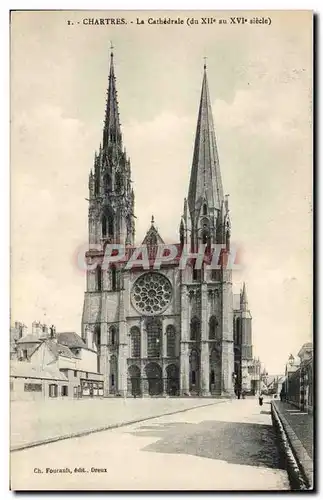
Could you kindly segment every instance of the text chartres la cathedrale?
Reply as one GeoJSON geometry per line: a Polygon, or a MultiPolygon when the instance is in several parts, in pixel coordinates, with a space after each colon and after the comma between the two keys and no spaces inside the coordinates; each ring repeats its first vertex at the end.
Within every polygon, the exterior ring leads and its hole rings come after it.
{"type": "MultiPolygon", "coordinates": [[[[84,25],[120,25],[130,23],[124,18],[86,18],[82,20],[84,25]]],[[[179,18],[174,19],[170,18],[149,18],[146,20],[136,18],[135,24],[184,24],[184,20],[179,18]]],[[[134,24],[134,21],[130,21],[131,24],[134,24]]]]}
{"type": "MultiPolygon", "coordinates": [[[[84,18],[82,21],[83,25],[91,26],[114,25],[125,25],[129,24],[146,25],[144,24],[153,25],[182,25],[186,24],[190,25],[195,24],[234,24],[238,25],[249,24],[271,24],[270,18],[260,17],[247,18],[239,17],[231,17],[227,19],[218,19],[211,17],[203,17],[199,19],[191,18],[184,19],[179,17],[175,18],[165,17],[154,18],[150,17],[146,19],[137,18],[135,21],[129,21],[124,18],[84,18]]],[[[67,24],[74,24],[70,20],[67,24]]]]}

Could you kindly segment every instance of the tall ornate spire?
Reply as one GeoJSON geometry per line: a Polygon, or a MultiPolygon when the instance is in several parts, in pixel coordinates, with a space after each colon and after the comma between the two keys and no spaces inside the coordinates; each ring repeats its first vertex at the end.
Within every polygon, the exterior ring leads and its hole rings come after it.
{"type": "Polygon", "coordinates": [[[220,210],[223,199],[223,190],[214,127],[208,85],[206,67],[206,63],[204,63],[204,71],[197,126],[196,133],[194,150],[189,189],[188,199],[188,203],[191,214],[199,210],[202,204],[203,200],[207,201],[208,207],[220,210]]]}
{"type": "Polygon", "coordinates": [[[133,244],[135,231],[134,210],[134,194],[131,183],[131,169],[130,162],[123,147],[119,117],[115,75],[114,70],[114,59],[113,48],[111,45],[109,82],[107,94],[103,135],[103,141],[94,159],[94,174],[89,176],[90,205],[89,210],[89,234],[90,244],[104,241],[111,241],[129,244],[133,244]]]}
{"type": "Polygon", "coordinates": [[[109,84],[107,94],[104,128],[103,137],[103,148],[110,142],[118,143],[121,144],[122,139],[120,126],[118,106],[116,86],[116,80],[114,70],[114,59],[113,46],[111,46],[110,63],[109,84]]]}

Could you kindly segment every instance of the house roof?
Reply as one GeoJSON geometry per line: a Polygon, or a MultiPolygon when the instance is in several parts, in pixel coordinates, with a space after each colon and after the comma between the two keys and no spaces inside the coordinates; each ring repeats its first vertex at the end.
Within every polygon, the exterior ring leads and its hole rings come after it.
{"type": "Polygon", "coordinates": [[[76,357],[71,350],[67,346],[55,341],[51,340],[46,340],[45,343],[51,351],[55,356],[57,358],[58,356],[67,357],[65,358],[75,359],[76,357]]]}
{"type": "Polygon", "coordinates": [[[305,351],[312,351],[313,349],[313,344],[310,342],[306,342],[308,343],[303,344],[298,354],[298,356],[302,355],[305,351]]]}
{"type": "Polygon", "coordinates": [[[57,369],[50,367],[43,368],[36,366],[29,362],[23,361],[10,361],[10,375],[17,377],[30,378],[49,379],[62,380],[66,381],[67,377],[61,372],[57,369]]]}
{"type": "Polygon", "coordinates": [[[267,378],[267,386],[268,388],[278,382],[278,383],[283,381],[285,378],[285,376],[283,375],[269,375],[267,378]]]}
{"type": "Polygon", "coordinates": [[[313,344],[310,342],[305,343],[302,347],[305,348],[313,348],[313,344]]]}
{"type": "Polygon", "coordinates": [[[30,334],[26,334],[28,335],[24,336],[17,341],[18,344],[29,343],[40,343],[42,342],[38,336],[30,334]]]}
{"type": "Polygon", "coordinates": [[[86,344],[80,336],[74,332],[62,332],[56,334],[57,340],[59,344],[62,344],[69,347],[70,348],[87,348],[86,344]]]}

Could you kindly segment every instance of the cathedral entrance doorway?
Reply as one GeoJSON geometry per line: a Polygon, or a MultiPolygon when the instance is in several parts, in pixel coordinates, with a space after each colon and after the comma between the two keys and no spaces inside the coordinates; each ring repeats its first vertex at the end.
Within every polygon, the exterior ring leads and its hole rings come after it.
{"type": "Polygon", "coordinates": [[[140,368],[134,365],[129,367],[128,372],[128,384],[131,395],[136,396],[140,396],[141,394],[141,379],[140,368]]]}
{"type": "Polygon", "coordinates": [[[145,370],[148,383],[148,391],[150,396],[153,396],[162,394],[163,390],[162,370],[160,366],[156,363],[151,362],[147,365],[145,370]]]}
{"type": "Polygon", "coordinates": [[[190,370],[189,385],[190,393],[194,395],[199,395],[200,389],[200,354],[198,350],[194,348],[191,352],[189,360],[190,364],[190,370]]]}
{"type": "Polygon", "coordinates": [[[167,394],[171,396],[177,396],[179,393],[179,369],[177,365],[171,364],[173,365],[169,365],[166,369],[167,377],[167,394]]]}

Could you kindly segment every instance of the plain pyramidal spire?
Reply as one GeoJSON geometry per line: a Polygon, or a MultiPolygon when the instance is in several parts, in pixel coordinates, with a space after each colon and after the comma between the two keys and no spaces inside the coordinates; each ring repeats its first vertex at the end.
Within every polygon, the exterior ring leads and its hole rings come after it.
{"type": "Polygon", "coordinates": [[[110,62],[109,81],[107,95],[105,115],[103,138],[103,148],[110,142],[116,142],[121,143],[121,130],[120,125],[118,105],[116,85],[116,81],[114,67],[114,57],[113,46],[111,43],[110,56],[110,62]]]}
{"type": "Polygon", "coordinates": [[[221,175],[215,133],[208,85],[206,60],[204,66],[202,86],[199,108],[195,140],[192,166],[191,172],[188,199],[188,202],[191,213],[199,210],[202,200],[206,199],[209,207],[220,210],[224,199],[221,175]]]}

